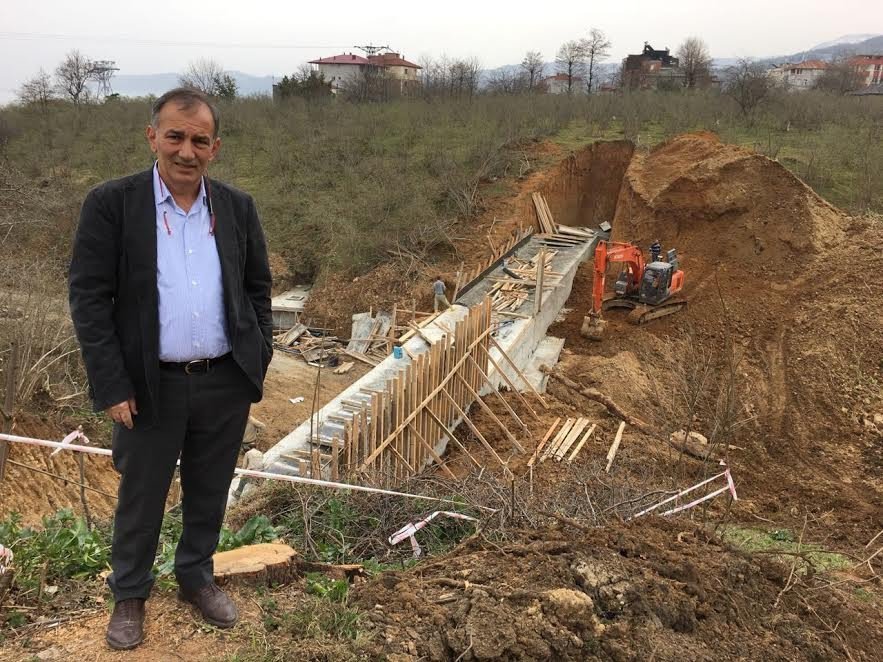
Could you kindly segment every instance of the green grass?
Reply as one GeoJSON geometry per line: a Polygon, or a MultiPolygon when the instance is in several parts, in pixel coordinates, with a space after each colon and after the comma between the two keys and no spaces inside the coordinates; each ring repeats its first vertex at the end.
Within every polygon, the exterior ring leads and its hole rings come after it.
{"type": "Polygon", "coordinates": [[[806,572],[806,561],[794,554],[803,554],[815,571],[825,571],[838,570],[851,566],[850,559],[841,554],[824,550],[817,545],[805,542],[799,545],[799,538],[791,530],[783,529],[770,531],[757,528],[729,526],[722,535],[724,541],[747,552],[763,552],[790,564],[797,558],[799,568],[806,572]],[[780,551],[784,554],[774,554],[780,551]]]}

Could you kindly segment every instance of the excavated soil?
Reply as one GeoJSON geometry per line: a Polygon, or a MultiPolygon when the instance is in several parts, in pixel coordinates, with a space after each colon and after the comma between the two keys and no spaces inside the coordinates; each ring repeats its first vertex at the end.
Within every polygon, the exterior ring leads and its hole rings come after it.
{"type": "MultiPolygon", "coordinates": [[[[667,424],[656,397],[640,384],[668,368],[659,359],[672,339],[684,338],[723,360],[731,338],[744,420],[731,443],[740,447],[728,459],[753,507],[742,514],[797,521],[808,511],[823,515],[825,532],[838,545],[859,546],[880,529],[883,498],[880,470],[883,441],[883,319],[878,310],[883,284],[862,276],[883,270],[883,224],[874,219],[851,219],[832,207],[777,163],[737,147],[722,144],[711,134],[684,135],[633,158],[625,177],[614,224],[614,239],[646,246],[655,239],[677,249],[687,278],[683,294],[689,303],[685,311],[641,327],[629,326],[617,312],[608,313],[609,331],[601,344],[583,339],[579,333],[582,317],[591,305],[591,264],[580,267],[564,320],[550,329],[550,334],[564,337],[569,354],[563,365],[572,377],[599,381],[598,387],[648,421],[667,424]],[[605,377],[591,364],[606,356],[628,374],[605,377]],[[624,358],[639,355],[640,367],[624,358]]],[[[709,434],[708,421],[698,423],[699,431],[709,434]]],[[[657,378],[657,388],[666,389],[665,381],[657,378]]]]}
{"type": "Polygon", "coordinates": [[[727,550],[690,523],[645,519],[639,523],[590,531],[536,530],[520,532],[512,543],[495,544],[474,536],[451,553],[406,572],[388,572],[356,591],[356,603],[367,612],[365,624],[389,659],[470,660],[582,660],[843,659],[872,659],[883,644],[883,629],[875,609],[854,598],[831,592],[808,594],[802,591],[787,591],[788,569],[759,557],[750,557],[727,550]]]}

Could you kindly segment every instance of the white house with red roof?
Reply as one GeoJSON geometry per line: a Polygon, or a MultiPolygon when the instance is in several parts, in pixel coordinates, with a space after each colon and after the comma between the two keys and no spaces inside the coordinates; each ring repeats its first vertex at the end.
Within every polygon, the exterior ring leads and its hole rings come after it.
{"type": "Polygon", "coordinates": [[[392,52],[370,55],[366,57],[350,53],[317,59],[308,62],[323,75],[325,80],[331,83],[332,92],[336,94],[338,90],[349,82],[358,80],[365,75],[369,68],[381,68],[392,82],[396,92],[405,93],[419,84],[418,71],[422,68],[418,65],[408,61],[398,53],[392,52]]]}
{"type": "Polygon", "coordinates": [[[374,66],[368,59],[359,55],[349,53],[313,60],[309,62],[324,78],[324,80],[330,83],[332,92],[336,94],[340,88],[364,75],[366,68],[374,66]]]}
{"type": "Polygon", "coordinates": [[[848,60],[849,64],[857,73],[859,77],[859,84],[864,87],[883,83],[883,55],[855,55],[848,60]]]}
{"type": "Polygon", "coordinates": [[[818,80],[824,73],[828,66],[825,61],[817,60],[808,60],[798,63],[787,63],[774,67],[768,71],[768,76],[781,83],[791,89],[812,89],[818,80]]]}
{"type": "MultiPolygon", "coordinates": [[[[568,94],[568,76],[562,72],[557,74],[543,78],[540,85],[544,86],[549,94],[568,94]]],[[[570,94],[579,94],[586,93],[584,79],[580,76],[572,76],[572,81],[570,94]]]]}

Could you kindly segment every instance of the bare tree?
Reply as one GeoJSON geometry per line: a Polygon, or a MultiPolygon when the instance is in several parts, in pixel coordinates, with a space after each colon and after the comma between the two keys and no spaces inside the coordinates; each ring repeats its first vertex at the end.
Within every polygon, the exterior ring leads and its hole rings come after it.
{"type": "Polygon", "coordinates": [[[89,93],[88,83],[93,77],[93,63],[85,56],[77,50],[72,50],[65,57],[55,70],[55,80],[58,91],[64,96],[68,98],[76,105],[88,99],[89,93]]]}
{"type": "Polygon", "coordinates": [[[744,118],[753,123],[753,115],[758,106],[766,99],[770,92],[772,85],[771,81],[762,65],[747,58],[741,58],[735,66],[728,68],[725,90],[738,104],[744,118]]]}
{"type": "Polygon", "coordinates": [[[557,74],[558,73],[567,77],[567,93],[572,94],[574,82],[581,78],[585,68],[585,61],[586,55],[584,45],[582,41],[571,40],[562,44],[557,53],[555,62],[557,74]]]}
{"type": "Polygon", "coordinates": [[[37,75],[23,83],[17,94],[19,99],[22,104],[36,106],[43,112],[45,112],[50,101],[55,98],[55,93],[50,76],[41,68],[37,75]]]}
{"type": "Polygon", "coordinates": [[[530,90],[529,78],[527,72],[502,69],[491,74],[487,83],[487,91],[491,93],[502,94],[520,94],[530,90]]]}
{"type": "Polygon", "coordinates": [[[686,39],[679,47],[676,53],[679,60],[680,67],[684,72],[684,87],[691,88],[705,85],[710,81],[711,59],[707,45],[700,37],[692,36],[686,39]]]}
{"type": "Polygon", "coordinates": [[[845,53],[841,53],[829,62],[826,68],[815,84],[815,88],[840,94],[845,94],[862,87],[863,77],[861,70],[853,65],[850,61],[850,56],[845,53]]]}
{"type": "Polygon", "coordinates": [[[611,43],[607,38],[603,31],[592,27],[589,37],[581,42],[586,62],[585,63],[587,93],[592,94],[595,76],[599,64],[603,62],[609,55],[611,43]]]}
{"type": "Polygon", "coordinates": [[[181,86],[197,89],[211,96],[231,99],[235,97],[238,91],[235,79],[224,71],[221,65],[215,60],[208,58],[201,58],[189,63],[188,67],[178,80],[181,86]]]}
{"type": "Polygon", "coordinates": [[[543,76],[544,72],[544,64],[542,54],[538,51],[528,51],[521,63],[520,66],[526,79],[528,91],[533,91],[543,76]]]}

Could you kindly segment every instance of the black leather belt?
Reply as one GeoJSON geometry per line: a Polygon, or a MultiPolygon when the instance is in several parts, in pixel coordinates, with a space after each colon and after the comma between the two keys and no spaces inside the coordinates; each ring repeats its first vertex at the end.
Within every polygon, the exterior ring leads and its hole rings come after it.
{"type": "Polygon", "coordinates": [[[216,365],[231,358],[232,354],[229,352],[221,356],[213,358],[201,359],[185,362],[160,362],[160,368],[166,370],[173,370],[182,371],[187,374],[201,374],[208,373],[216,365]]]}

